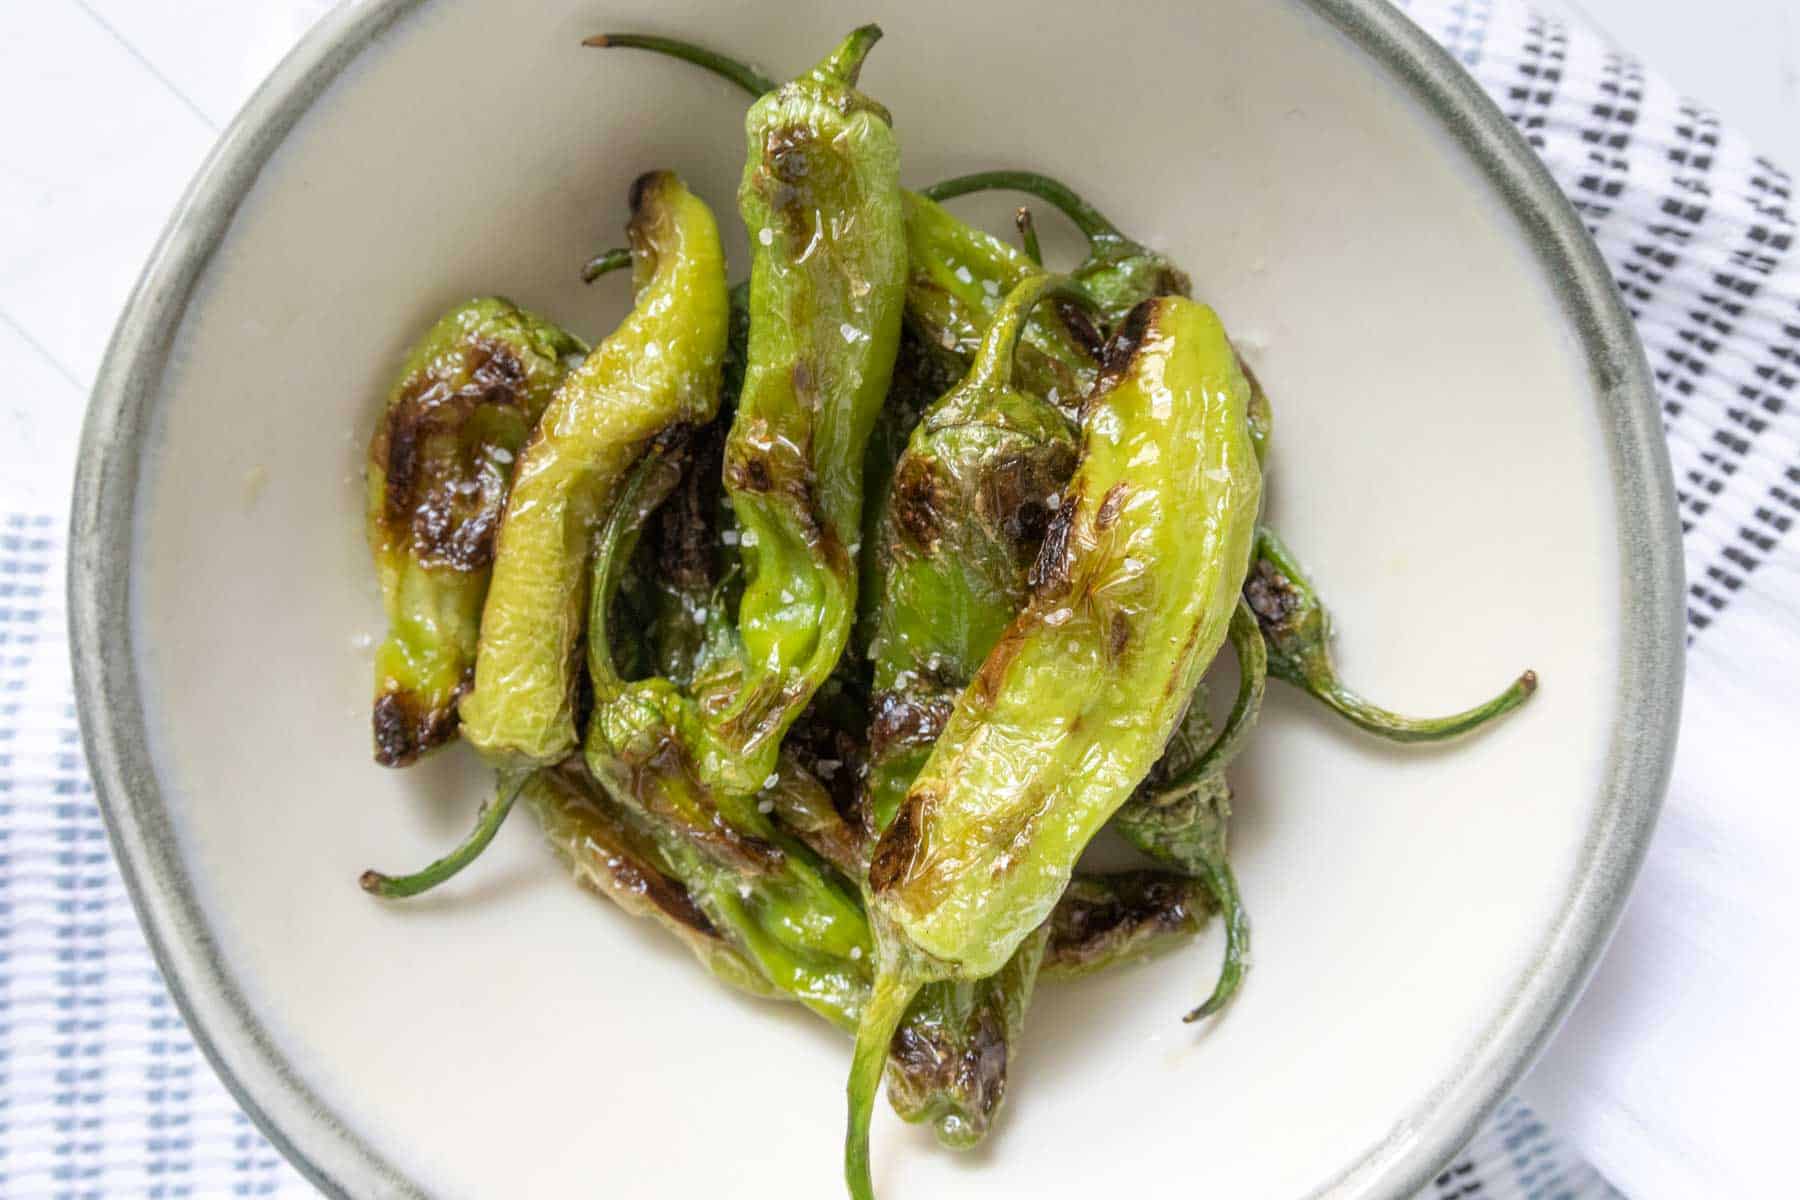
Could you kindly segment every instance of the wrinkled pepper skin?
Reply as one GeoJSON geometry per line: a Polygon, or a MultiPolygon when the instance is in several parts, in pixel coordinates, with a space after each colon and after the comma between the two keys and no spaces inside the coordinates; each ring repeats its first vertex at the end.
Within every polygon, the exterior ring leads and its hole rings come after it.
{"type": "Polygon", "coordinates": [[[1061,979],[1088,976],[1121,964],[1156,955],[1187,942],[1200,931],[1213,909],[1212,897],[1200,882],[1181,875],[1151,869],[1093,875],[1076,874],[1047,921],[1048,938],[1040,971],[1042,978],[1061,979]]]}
{"type": "Polygon", "coordinates": [[[939,1143],[953,1149],[969,1149],[985,1139],[1005,1097],[1009,1051],[1018,1041],[1051,933],[1048,923],[1028,935],[996,974],[980,981],[943,981],[923,989],[890,1041],[888,1053],[888,1096],[895,1113],[911,1123],[931,1122],[939,1143]]]}
{"type": "MultiPolygon", "coordinates": [[[[879,560],[882,589],[871,653],[874,668],[868,773],[861,802],[870,833],[877,836],[889,826],[910,784],[929,756],[958,695],[1024,602],[1027,576],[1059,493],[1075,467],[1074,427],[1054,407],[1015,388],[1022,333],[1034,308],[1065,283],[1038,272],[1012,288],[986,330],[967,376],[924,413],[896,466],[882,527],[871,553],[879,560]]],[[[1045,939],[1028,938],[1004,969],[983,980],[937,982],[923,989],[892,1040],[889,1097],[906,1120],[932,1122],[942,1143],[964,1149],[984,1138],[1004,1098],[1009,1056],[1018,1042],[1045,939]]]]}
{"type": "Polygon", "coordinates": [[[1113,360],[1083,415],[1081,462],[1033,571],[1033,594],[961,698],[928,763],[874,854],[869,884],[882,910],[914,946],[969,978],[992,973],[1021,938],[1048,916],[1082,848],[1151,768],[1225,635],[1250,558],[1262,483],[1245,422],[1249,389],[1216,316],[1202,305],[1173,297],[1139,305],[1111,352],[1113,360]]]}
{"type": "Polygon", "coordinates": [[[1537,691],[1537,673],[1528,670],[1491,700],[1459,713],[1437,718],[1418,718],[1398,714],[1371,703],[1341,682],[1330,653],[1331,618],[1312,584],[1282,540],[1267,526],[1258,531],[1255,560],[1245,587],[1245,598],[1257,619],[1267,645],[1269,674],[1307,692],[1357,727],[1388,740],[1403,743],[1440,742],[1468,734],[1524,704],[1537,691]]]}
{"type": "Polygon", "coordinates": [[[646,809],[675,813],[752,867],[770,825],[753,800],[775,768],[780,739],[837,665],[854,622],[862,498],[861,469],[870,432],[891,378],[898,341],[905,269],[898,183],[898,149],[884,111],[854,89],[855,75],[879,31],[859,30],[811,73],[761,98],[745,119],[750,152],[739,198],[753,249],[747,367],[724,457],[723,477],[736,519],[745,581],[736,617],[742,667],[733,693],[701,706],[665,678],[625,682],[603,662],[592,663],[597,703],[586,752],[593,772],[646,809]]]}
{"type": "Polygon", "coordinates": [[[658,172],[642,177],[632,188],[631,242],[636,303],[628,317],[561,385],[521,456],[501,528],[493,578],[483,612],[473,691],[461,705],[466,738],[496,764],[530,766],[556,763],[576,747],[575,685],[589,570],[588,545],[621,478],[655,437],[676,426],[705,423],[716,412],[729,322],[724,258],[712,213],[670,172],[658,172]]]}
{"type": "Polygon", "coordinates": [[[409,353],[370,443],[366,476],[367,532],[383,597],[389,632],[377,651],[372,725],[375,759],[385,766],[403,766],[456,736],[458,702],[472,681],[482,605],[488,591],[495,541],[516,457],[575,357],[587,351],[579,339],[502,298],[483,298],[461,305],[440,319],[409,353]]]}
{"type": "MultiPolygon", "coordinates": [[[[813,71],[761,98],[745,118],[749,155],[738,197],[753,251],[745,374],[724,452],[723,479],[736,521],[744,578],[735,627],[736,651],[729,687],[692,695],[664,676],[625,681],[610,661],[606,638],[590,634],[590,672],[596,701],[585,750],[588,767],[617,800],[680,833],[698,860],[747,888],[746,903],[772,898],[807,921],[773,922],[771,952],[746,946],[768,973],[787,960],[848,959],[868,930],[854,893],[809,847],[776,826],[764,790],[778,786],[780,740],[838,664],[854,623],[864,456],[871,429],[890,380],[898,341],[905,278],[896,145],[885,110],[855,90],[856,75],[880,31],[857,30],[813,71]]],[[[836,999],[771,974],[776,985],[829,1016],[836,999]]],[[[600,574],[589,629],[604,629],[615,582],[600,574]]],[[[869,958],[858,954],[858,969],[866,980],[869,958]]]]}
{"type": "Polygon", "coordinates": [[[872,26],[859,30],[811,73],[757,100],[745,118],[749,150],[739,204],[753,246],[748,360],[742,395],[726,449],[724,477],[741,532],[746,578],[738,623],[745,654],[744,690],[715,724],[755,779],[773,763],[782,733],[837,664],[855,619],[865,451],[892,376],[901,325],[905,255],[898,173],[899,149],[886,110],[853,88],[862,60],[881,32],[872,26]]]}
{"type": "Polygon", "coordinates": [[[1013,289],[987,329],[968,376],[924,414],[896,466],[882,530],[872,553],[881,559],[882,596],[872,645],[874,722],[870,734],[871,768],[865,795],[870,825],[877,833],[886,830],[961,692],[1024,603],[1027,573],[1039,550],[1053,510],[1075,466],[1077,448],[1072,425],[1053,408],[1014,386],[1014,353],[1031,310],[1058,285],[1054,277],[1037,273],[1013,289]]]}
{"type": "Polygon", "coordinates": [[[1080,463],[1032,571],[1032,596],[960,698],[928,761],[872,855],[866,891],[882,960],[859,1031],[849,1088],[846,1179],[856,1200],[872,1198],[867,1142],[869,1112],[890,1037],[920,985],[935,979],[991,976],[1051,913],[1083,848],[1152,768],[1226,634],[1250,560],[1262,480],[1248,429],[1249,388],[1220,322],[1208,307],[1170,296],[1139,304],[1109,348],[1106,369],[1083,410],[1080,463]]]}

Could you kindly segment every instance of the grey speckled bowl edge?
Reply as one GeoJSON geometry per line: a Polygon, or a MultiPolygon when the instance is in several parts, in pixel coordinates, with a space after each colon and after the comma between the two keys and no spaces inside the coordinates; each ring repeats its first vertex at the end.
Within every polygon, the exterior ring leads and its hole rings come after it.
{"type": "MultiPolygon", "coordinates": [[[[129,573],[140,453],[157,387],[190,293],[263,165],[336,74],[421,0],[358,0],[333,10],[283,61],[231,125],[188,190],[124,310],[95,385],[83,433],[71,523],[68,588],[76,692],[87,756],[116,856],[159,965],[192,1033],[232,1093],[265,1133],[314,1184],[333,1196],[419,1195],[420,1191],[306,1088],[246,1003],[215,947],[178,855],[150,757],[131,641],[129,573]]],[[[1684,629],[1682,558],[1670,466],[1644,354],[1600,255],[1571,207],[1522,138],[1461,67],[1384,0],[1307,0],[1441,120],[1503,197],[1550,277],[1585,349],[1609,440],[1621,543],[1624,615],[1618,711],[1599,814],[1583,851],[1577,879],[1535,965],[1467,1056],[1379,1145],[1316,1194],[1339,1198],[1407,1195],[1428,1183],[1525,1072],[1573,1003],[1609,940],[1648,844],[1667,784],[1679,721],[1684,629]]]]}

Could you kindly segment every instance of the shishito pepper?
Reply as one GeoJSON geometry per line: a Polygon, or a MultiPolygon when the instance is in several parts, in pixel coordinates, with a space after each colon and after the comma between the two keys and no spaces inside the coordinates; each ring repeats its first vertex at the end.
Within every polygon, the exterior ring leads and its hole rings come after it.
{"type": "MultiPolygon", "coordinates": [[[[1023,604],[1027,574],[1077,454],[1073,426],[1055,408],[1015,387],[1015,356],[1033,307],[1060,292],[1088,302],[1056,276],[1029,275],[1001,302],[965,378],[924,413],[897,463],[883,521],[874,548],[882,588],[870,650],[874,671],[868,772],[861,801],[872,834],[884,832],[933,747],[959,693],[1023,604]]],[[[890,1099],[903,1119],[933,1122],[941,1142],[963,1148],[984,1138],[1003,1099],[1011,1051],[1017,1044],[1048,931],[1025,941],[1004,969],[985,979],[936,982],[922,990],[892,1041],[890,1099]]]]}
{"type": "Polygon", "coordinates": [[[382,765],[403,766],[455,736],[458,701],[472,682],[481,612],[494,559],[495,539],[517,455],[575,357],[587,349],[579,339],[502,298],[482,298],[463,304],[441,318],[409,353],[369,446],[367,476],[367,528],[390,630],[376,653],[372,724],[375,756],[382,765]]]}
{"type": "Polygon", "coordinates": [[[1136,307],[1108,353],[1107,368],[1082,413],[1080,462],[1033,570],[1031,597],[960,698],[930,758],[872,856],[867,887],[882,962],[860,1026],[849,1086],[846,1175],[853,1196],[869,1198],[868,1122],[890,1039],[919,986],[937,978],[981,978],[997,971],[1053,911],[1082,849],[1151,769],[1225,635],[1250,559],[1262,481],[1246,422],[1250,391],[1219,321],[1209,308],[1170,296],[1136,307]]]}
{"type": "Polygon", "coordinates": [[[881,594],[870,652],[874,666],[870,772],[865,792],[869,823],[877,833],[886,830],[915,774],[929,755],[958,695],[1024,604],[1027,575],[1078,455],[1074,427],[1056,409],[1018,389],[1015,382],[1015,353],[1030,312],[1064,283],[1039,272],[1012,289],[988,327],[968,375],[924,413],[896,466],[884,523],[870,552],[881,560],[881,594]]]}
{"type": "Polygon", "coordinates": [[[740,541],[745,581],[736,621],[742,668],[734,691],[703,707],[665,678],[622,681],[604,661],[592,664],[597,702],[586,749],[591,768],[646,806],[677,814],[696,828],[730,838],[766,840],[767,821],[753,800],[775,766],[780,738],[837,665],[854,620],[865,448],[894,367],[904,276],[896,144],[884,110],[854,89],[855,77],[879,30],[858,29],[814,71],[762,98],[746,117],[750,151],[739,199],[753,247],[747,368],[722,467],[740,541]]]}
{"type": "Polygon", "coordinates": [[[1537,673],[1528,670],[1493,699],[1457,714],[1434,718],[1406,717],[1373,704],[1343,684],[1330,655],[1330,618],[1315,589],[1284,543],[1266,526],[1258,531],[1255,559],[1244,594],[1267,642],[1269,674],[1304,690],[1361,729],[1395,742],[1437,742],[1461,736],[1519,707],[1536,691],[1537,673]]]}
{"type": "MultiPolygon", "coordinates": [[[[627,681],[614,666],[604,631],[616,581],[603,572],[593,591],[589,644],[594,703],[585,749],[587,766],[614,797],[682,836],[702,860],[741,878],[749,895],[807,917],[774,929],[777,953],[748,948],[766,970],[848,953],[865,927],[855,896],[809,848],[777,827],[765,791],[779,785],[781,738],[835,669],[854,622],[864,452],[894,366],[904,282],[897,148],[885,109],[855,90],[855,77],[880,31],[867,26],[854,32],[814,70],[762,97],[746,116],[749,153],[738,199],[753,247],[745,373],[723,459],[723,481],[734,514],[744,576],[730,663],[714,676],[728,685],[697,694],[662,676],[627,681]]],[[[777,985],[823,1012],[838,1004],[835,996],[806,995],[804,980],[776,978],[777,985]]]]}
{"type": "MultiPolygon", "coordinates": [[[[1040,268],[1029,256],[955,218],[932,199],[935,188],[922,193],[903,192],[908,263],[906,310],[908,328],[930,346],[967,358],[974,353],[1001,298],[1040,268]]],[[[1074,273],[1079,281],[1090,276],[1105,294],[1108,310],[1121,317],[1136,300],[1168,290],[1185,291],[1187,278],[1165,260],[1124,237],[1101,215],[1054,181],[1026,172],[1006,172],[1003,183],[972,176],[970,190],[1036,180],[1082,207],[1076,222],[1090,238],[1091,258],[1074,273]]],[[[1093,380],[1102,339],[1079,305],[1049,305],[1028,324],[1019,353],[1020,385],[1072,414],[1093,380]]],[[[612,33],[586,39],[589,46],[645,49],[689,62],[728,80],[753,97],[765,96],[777,84],[750,65],[687,41],[655,35],[612,33]]],[[[937,185],[952,196],[960,180],[937,185]]]]}
{"type": "Polygon", "coordinates": [[[630,239],[636,302],[623,324],[564,378],[525,445],[508,494],[480,629],[473,691],[460,703],[464,735],[501,774],[498,797],[483,810],[472,833],[451,853],[410,876],[393,877],[369,870],[361,877],[364,889],[395,898],[419,893],[453,876],[482,852],[498,831],[531,768],[555,764],[576,747],[575,703],[592,538],[623,478],[654,441],[674,427],[705,422],[717,408],[729,321],[723,255],[712,213],[670,172],[656,172],[641,177],[631,188],[630,239]]]}
{"type": "Polygon", "coordinates": [[[543,765],[557,762],[577,746],[573,700],[589,569],[589,543],[623,477],[652,440],[673,426],[704,423],[716,412],[728,326],[728,300],[723,254],[712,213],[671,172],[656,172],[633,184],[630,238],[637,301],[631,314],[564,382],[521,456],[501,529],[493,581],[483,613],[474,689],[462,704],[465,738],[497,764],[543,765]]]}

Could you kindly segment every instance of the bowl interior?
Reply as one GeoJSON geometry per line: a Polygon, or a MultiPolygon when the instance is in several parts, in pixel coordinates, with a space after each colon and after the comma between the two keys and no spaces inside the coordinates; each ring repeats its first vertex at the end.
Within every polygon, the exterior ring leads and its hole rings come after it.
{"type": "MultiPolygon", "coordinates": [[[[1043,986],[1013,1070],[1007,1118],[988,1148],[958,1158],[881,1112],[877,1176],[889,1196],[1085,1193],[1101,1170],[1119,1190],[1153,1193],[1175,1179],[1226,1197],[1385,1190],[1351,1168],[1417,1131],[1530,978],[1577,881],[1597,822],[1618,703],[1624,594],[1613,478],[1594,370],[1538,253],[1469,154],[1377,64],[1307,4],[1246,0],[1136,5],[1118,21],[1066,0],[787,2],[779,10],[687,0],[539,0],[507,7],[443,0],[407,12],[350,64],[269,161],[198,280],[156,397],[137,498],[130,619],[154,770],[211,945],[294,1077],[379,1156],[430,1194],[834,1195],[847,1043],[801,1011],[741,999],[703,977],[680,949],[570,884],[520,815],[479,867],[430,898],[377,904],[355,888],[359,869],[420,864],[462,835],[487,784],[460,746],[403,773],[370,762],[366,694],[380,611],[360,527],[362,453],[386,387],[409,340],[458,299],[498,291],[595,339],[625,310],[626,282],[579,283],[584,256],[619,241],[629,181],[650,167],[674,167],[720,212],[739,274],[747,262],[734,208],[744,99],[694,69],[635,52],[582,50],[582,36],[613,27],[687,34],[791,74],[870,17],[886,27],[863,84],[893,110],[909,185],[988,166],[1029,166],[1067,178],[1120,223],[1185,262],[1269,389],[1277,412],[1270,513],[1335,604],[1345,673],[1402,710],[1460,709],[1534,666],[1545,684],[1526,712],[1455,751],[1392,750],[1352,733],[1277,685],[1238,784],[1234,855],[1255,925],[1255,970],[1228,1016],[1196,1029],[1178,1019],[1210,985],[1220,939],[1081,983],[1043,986]]],[[[998,232],[1010,229],[1009,197],[955,205],[998,232]]]]}

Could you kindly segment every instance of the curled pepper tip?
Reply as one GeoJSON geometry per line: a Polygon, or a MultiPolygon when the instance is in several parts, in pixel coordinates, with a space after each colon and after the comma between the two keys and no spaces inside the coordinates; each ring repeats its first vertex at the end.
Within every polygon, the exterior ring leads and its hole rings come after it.
{"type": "Polygon", "coordinates": [[[1248,963],[1249,922],[1229,861],[1222,857],[1215,863],[1206,863],[1200,873],[1203,882],[1217,904],[1225,921],[1226,943],[1223,965],[1213,992],[1204,1003],[1184,1016],[1184,1023],[1192,1024],[1222,1011],[1241,987],[1248,963]]]}

